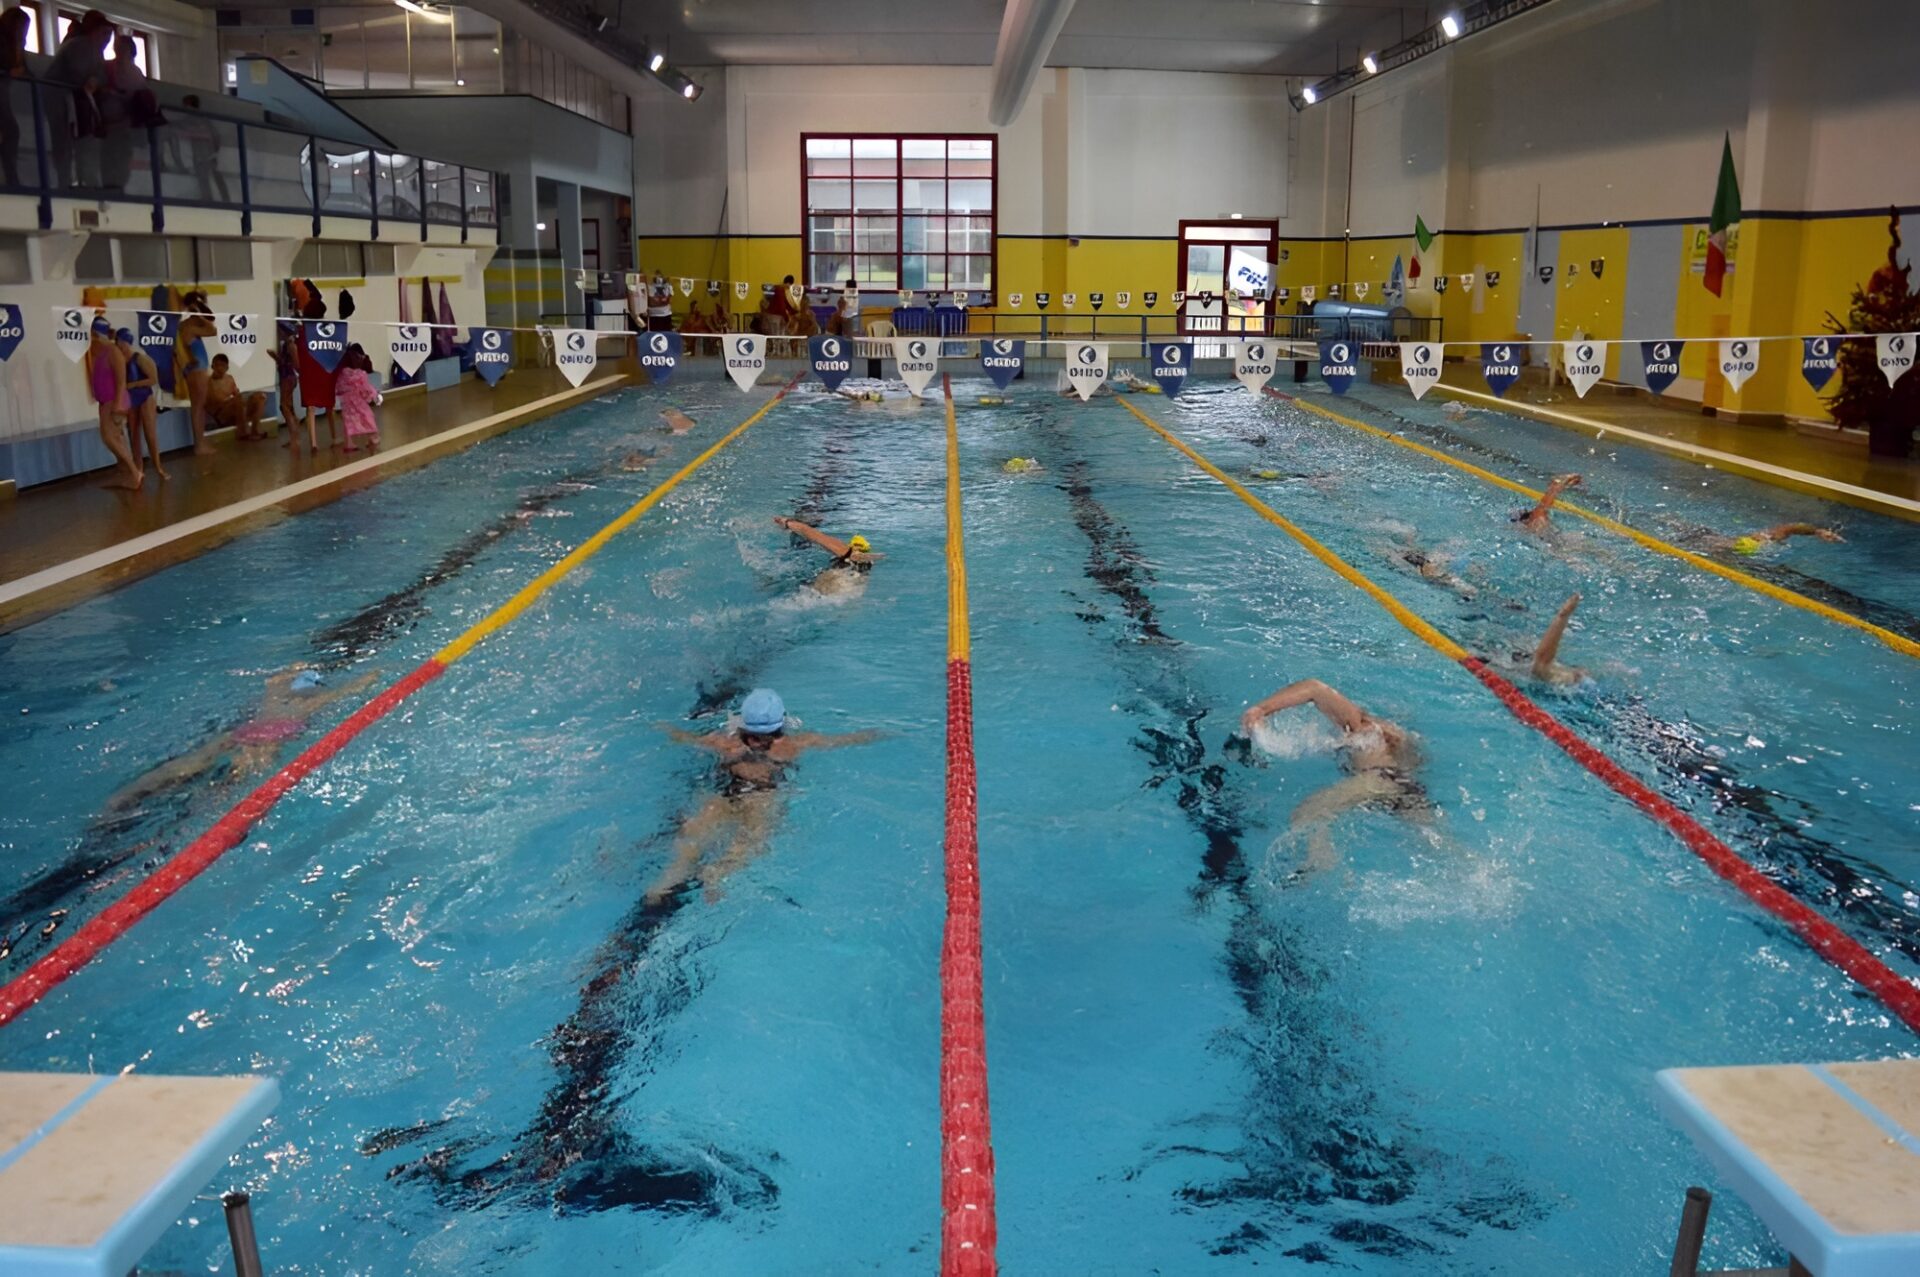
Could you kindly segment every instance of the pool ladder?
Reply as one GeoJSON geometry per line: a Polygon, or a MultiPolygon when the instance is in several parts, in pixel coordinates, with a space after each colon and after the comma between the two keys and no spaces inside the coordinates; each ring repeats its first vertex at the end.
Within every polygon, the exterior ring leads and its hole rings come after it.
{"type": "Polygon", "coordinates": [[[1670,1277],[1813,1277],[1810,1271],[1796,1259],[1790,1258],[1789,1267],[1780,1268],[1703,1271],[1698,1266],[1712,1201],[1712,1194],[1703,1187],[1691,1186],[1687,1191],[1677,1240],[1670,1269],[1670,1277]]]}

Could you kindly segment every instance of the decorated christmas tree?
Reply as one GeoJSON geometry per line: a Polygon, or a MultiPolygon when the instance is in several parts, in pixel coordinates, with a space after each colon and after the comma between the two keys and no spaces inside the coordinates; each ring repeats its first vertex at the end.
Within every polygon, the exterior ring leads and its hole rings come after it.
{"type": "MultiPolygon", "coordinates": [[[[1912,429],[1920,419],[1920,376],[1907,375],[1890,387],[1877,362],[1875,343],[1869,338],[1841,342],[1838,354],[1839,389],[1827,399],[1834,419],[1841,426],[1871,430],[1873,451],[1906,454],[1912,429]]],[[[1864,287],[1855,287],[1847,322],[1843,325],[1829,312],[1826,320],[1831,332],[1874,333],[1920,333],[1920,296],[1909,284],[1910,267],[1901,265],[1897,257],[1902,246],[1897,210],[1890,210],[1890,241],[1885,262],[1874,271],[1864,287]]]]}

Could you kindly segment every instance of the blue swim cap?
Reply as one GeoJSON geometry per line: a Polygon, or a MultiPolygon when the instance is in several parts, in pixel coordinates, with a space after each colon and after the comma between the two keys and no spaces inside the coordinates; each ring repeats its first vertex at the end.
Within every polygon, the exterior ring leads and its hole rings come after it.
{"type": "Polygon", "coordinates": [[[758,688],[748,693],[741,706],[741,716],[744,729],[755,734],[774,734],[784,729],[786,716],[783,702],[779,694],[770,689],[758,688]]]}
{"type": "Polygon", "coordinates": [[[111,336],[113,332],[113,326],[104,316],[94,318],[91,325],[91,331],[111,336]]]}
{"type": "Polygon", "coordinates": [[[291,683],[292,690],[302,692],[311,690],[322,685],[323,679],[320,673],[311,669],[303,669],[296,674],[291,683]]]}
{"type": "Polygon", "coordinates": [[[130,329],[123,327],[116,331],[114,335],[117,343],[134,344],[135,340],[133,333],[130,329]]]}

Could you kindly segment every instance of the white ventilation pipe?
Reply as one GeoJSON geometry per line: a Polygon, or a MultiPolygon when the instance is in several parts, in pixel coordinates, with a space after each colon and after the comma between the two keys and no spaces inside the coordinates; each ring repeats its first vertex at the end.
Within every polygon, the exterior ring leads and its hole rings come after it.
{"type": "Polygon", "coordinates": [[[997,127],[1005,127],[1018,115],[1044,66],[1054,43],[1074,7],[1074,0],[1008,0],[997,44],[989,113],[990,122],[997,127]]]}

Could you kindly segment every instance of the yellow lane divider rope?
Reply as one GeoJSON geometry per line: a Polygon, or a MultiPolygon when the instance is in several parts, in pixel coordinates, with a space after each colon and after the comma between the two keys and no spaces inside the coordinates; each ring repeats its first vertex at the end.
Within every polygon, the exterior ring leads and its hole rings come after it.
{"type": "Polygon", "coordinates": [[[611,540],[649,511],[655,504],[771,411],[786,393],[785,389],[628,509],[540,575],[494,611],[437,652],[434,659],[445,665],[455,662],[491,634],[512,621],[555,584],[605,547],[611,540]]]}
{"type": "MultiPolygon", "coordinates": [[[[1920,643],[1846,612],[1662,540],[1613,519],[1562,499],[1555,507],[1625,537],[1646,548],[1680,560],[1780,602],[1870,634],[1889,647],[1910,657],[1920,657],[1920,643]]],[[[1375,436],[1458,469],[1497,486],[1537,501],[1543,493],[1436,449],[1295,396],[1288,400],[1316,415],[1375,436]]]]}

